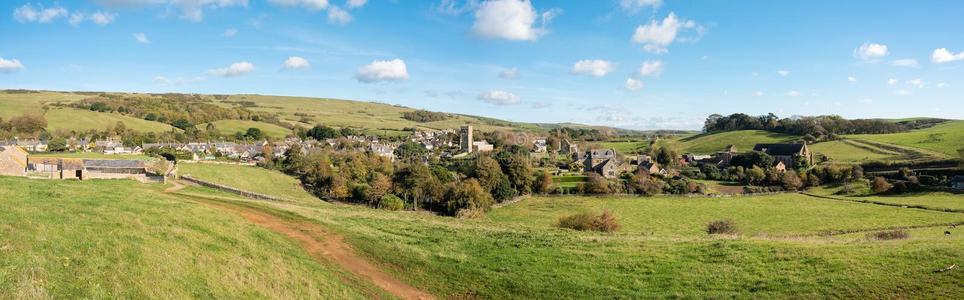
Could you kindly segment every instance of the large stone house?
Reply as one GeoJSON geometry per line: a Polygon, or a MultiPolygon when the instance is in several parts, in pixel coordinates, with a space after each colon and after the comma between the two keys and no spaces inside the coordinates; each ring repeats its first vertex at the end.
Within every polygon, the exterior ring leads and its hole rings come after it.
{"type": "Polygon", "coordinates": [[[0,175],[5,176],[24,176],[27,168],[28,154],[24,149],[16,146],[0,146],[0,175]]]}
{"type": "Polygon", "coordinates": [[[752,150],[765,153],[774,158],[776,163],[782,162],[786,168],[793,169],[798,168],[797,159],[798,157],[804,161],[809,165],[813,165],[813,154],[806,145],[807,144],[756,144],[752,150]]]}
{"type": "Polygon", "coordinates": [[[583,154],[577,156],[576,161],[582,165],[584,172],[595,172],[607,178],[616,178],[619,174],[620,163],[614,149],[592,149],[583,154]]]}
{"type": "Polygon", "coordinates": [[[560,143],[560,145],[559,154],[566,155],[573,155],[578,153],[578,145],[572,142],[567,139],[563,139],[560,143]]]}

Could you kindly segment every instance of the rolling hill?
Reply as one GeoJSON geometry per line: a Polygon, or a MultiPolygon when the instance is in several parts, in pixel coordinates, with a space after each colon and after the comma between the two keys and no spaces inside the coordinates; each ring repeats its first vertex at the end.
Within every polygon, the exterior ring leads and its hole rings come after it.
{"type": "Polygon", "coordinates": [[[736,146],[738,151],[750,151],[756,143],[776,143],[792,141],[798,138],[797,136],[782,134],[759,130],[741,130],[737,131],[733,131],[703,134],[692,136],[678,140],[680,148],[683,152],[697,154],[712,154],[723,150],[725,146],[732,144],[736,146]]]}
{"type": "Polygon", "coordinates": [[[888,134],[878,134],[848,135],[847,138],[866,140],[870,141],[920,149],[931,152],[935,152],[951,157],[956,156],[958,150],[964,148],[964,121],[957,121],[945,122],[929,128],[914,130],[907,132],[888,134]]]}

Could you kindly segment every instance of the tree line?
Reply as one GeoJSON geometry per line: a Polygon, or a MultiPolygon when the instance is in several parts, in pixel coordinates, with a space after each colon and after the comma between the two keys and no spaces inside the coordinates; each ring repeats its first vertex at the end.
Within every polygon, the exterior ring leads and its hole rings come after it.
{"type": "Polygon", "coordinates": [[[812,140],[831,140],[836,139],[838,135],[849,134],[881,134],[901,132],[932,126],[946,120],[938,119],[924,119],[896,122],[878,119],[857,119],[849,120],[837,115],[819,116],[797,116],[789,118],[780,118],[772,113],[766,115],[752,116],[741,113],[735,113],[727,116],[716,114],[709,115],[704,123],[703,130],[708,133],[713,132],[741,130],[763,130],[781,133],[803,136],[812,140]]]}

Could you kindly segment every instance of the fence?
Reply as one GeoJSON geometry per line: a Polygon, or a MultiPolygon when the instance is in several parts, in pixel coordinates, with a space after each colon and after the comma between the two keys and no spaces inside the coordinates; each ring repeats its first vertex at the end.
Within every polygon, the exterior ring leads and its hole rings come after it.
{"type": "Polygon", "coordinates": [[[241,196],[254,199],[275,201],[279,201],[283,200],[282,198],[251,192],[236,188],[220,184],[210,182],[194,178],[187,175],[182,175],[180,179],[203,186],[241,195],[241,196]]]}

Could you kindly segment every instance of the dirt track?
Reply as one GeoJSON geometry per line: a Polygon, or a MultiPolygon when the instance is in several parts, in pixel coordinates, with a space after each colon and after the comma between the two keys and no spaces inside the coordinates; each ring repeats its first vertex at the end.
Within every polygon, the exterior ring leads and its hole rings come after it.
{"type": "Polygon", "coordinates": [[[212,201],[202,201],[206,204],[237,213],[249,221],[264,228],[280,233],[296,241],[315,259],[324,262],[331,261],[361,278],[369,280],[376,286],[397,297],[404,299],[436,299],[432,295],[396,279],[386,272],[356,254],[350,245],[346,244],[341,237],[326,230],[317,224],[290,220],[276,216],[264,211],[244,206],[212,201]]]}

